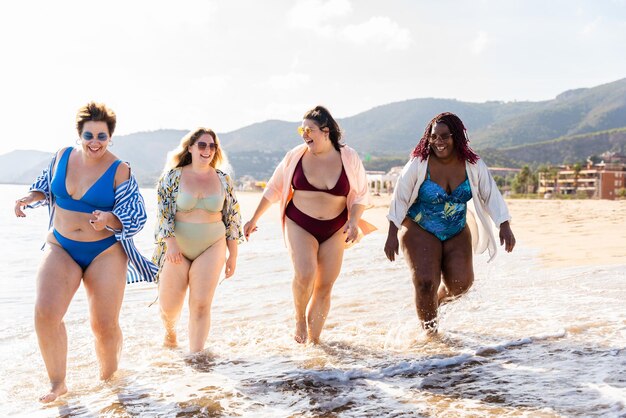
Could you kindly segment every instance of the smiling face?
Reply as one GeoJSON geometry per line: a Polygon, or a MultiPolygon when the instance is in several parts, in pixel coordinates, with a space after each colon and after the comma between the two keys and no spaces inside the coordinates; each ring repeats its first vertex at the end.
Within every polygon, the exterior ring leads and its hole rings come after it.
{"type": "Polygon", "coordinates": [[[299,130],[301,133],[301,137],[308,147],[310,152],[317,153],[326,151],[332,144],[329,138],[328,128],[320,129],[314,121],[309,119],[304,119],[299,130]]]}
{"type": "Polygon", "coordinates": [[[454,141],[449,128],[445,123],[437,123],[432,127],[429,139],[429,145],[431,149],[431,153],[440,159],[449,159],[455,155],[454,141]]]}
{"type": "Polygon", "coordinates": [[[198,163],[202,165],[210,165],[215,155],[217,145],[213,138],[210,134],[202,134],[194,144],[189,147],[189,151],[191,155],[192,159],[192,163],[198,163]]]}
{"type": "Polygon", "coordinates": [[[81,145],[83,150],[88,157],[98,158],[105,154],[110,141],[110,137],[107,123],[103,121],[88,121],[84,123],[81,135],[81,145]]]}

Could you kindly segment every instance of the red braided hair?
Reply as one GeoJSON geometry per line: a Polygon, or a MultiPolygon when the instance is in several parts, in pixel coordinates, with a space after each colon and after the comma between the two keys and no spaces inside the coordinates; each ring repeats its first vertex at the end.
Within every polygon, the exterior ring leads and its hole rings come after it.
{"type": "Polygon", "coordinates": [[[480,158],[469,146],[469,139],[464,124],[458,116],[449,112],[445,112],[437,115],[429,122],[425,129],[424,133],[411,155],[413,157],[419,157],[425,161],[429,155],[431,150],[428,139],[432,131],[432,127],[438,123],[442,123],[448,126],[453,139],[455,149],[458,155],[459,160],[463,161],[467,161],[473,164],[480,158]]]}

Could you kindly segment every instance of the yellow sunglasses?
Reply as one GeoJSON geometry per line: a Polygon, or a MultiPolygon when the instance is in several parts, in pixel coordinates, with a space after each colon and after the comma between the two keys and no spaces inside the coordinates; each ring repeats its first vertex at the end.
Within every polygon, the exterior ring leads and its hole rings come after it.
{"type": "Polygon", "coordinates": [[[297,129],[298,134],[302,137],[305,133],[307,136],[310,135],[313,131],[320,130],[322,129],[314,129],[307,126],[308,127],[299,126],[297,129]]]}

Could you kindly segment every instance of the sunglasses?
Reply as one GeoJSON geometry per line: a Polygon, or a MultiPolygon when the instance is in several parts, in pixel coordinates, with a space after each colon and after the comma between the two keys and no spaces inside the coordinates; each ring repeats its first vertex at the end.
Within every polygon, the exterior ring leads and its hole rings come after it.
{"type": "Polygon", "coordinates": [[[312,132],[320,130],[322,129],[314,129],[307,126],[308,127],[299,126],[297,129],[298,134],[302,137],[305,133],[308,137],[312,132]]]}
{"type": "Polygon", "coordinates": [[[430,143],[434,143],[438,141],[446,142],[447,141],[452,137],[452,134],[444,134],[440,135],[433,134],[429,135],[428,140],[430,143]]]}
{"type": "MultiPolygon", "coordinates": [[[[84,131],[82,135],[82,139],[86,141],[90,141],[90,140],[94,139],[94,134],[88,131],[84,131]]],[[[108,136],[105,132],[101,132],[97,135],[96,139],[100,141],[104,141],[108,140],[108,136]]]]}
{"type": "Polygon", "coordinates": [[[196,144],[199,150],[202,151],[206,150],[207,146],[211,151],[215,151],[217,148],[217,144],[215,143],[209,143],[201,141],[197,142],[196,143],[196,144]]]}

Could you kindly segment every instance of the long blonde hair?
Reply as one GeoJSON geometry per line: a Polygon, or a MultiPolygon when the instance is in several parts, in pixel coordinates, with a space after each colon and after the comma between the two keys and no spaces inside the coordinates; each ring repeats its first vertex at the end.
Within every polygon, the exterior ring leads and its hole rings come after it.
{"type": "Polygon", "coordinates": [[[214,168],[219,168],[225,159],[225,155],[222,151],[219,140],[216,134],[212,129],[200,127],[186,134],[181,140],[180,144],[173,151],[169,153],[168,159],[165,165],[164,172],[165,173],[174,168],[181,167],[191,164],[192,160],[189,148],[195,144],[201,136],[207,134],[211,136],[217,147],[215,151],[214,156],[210,164],[214,168]]]}

